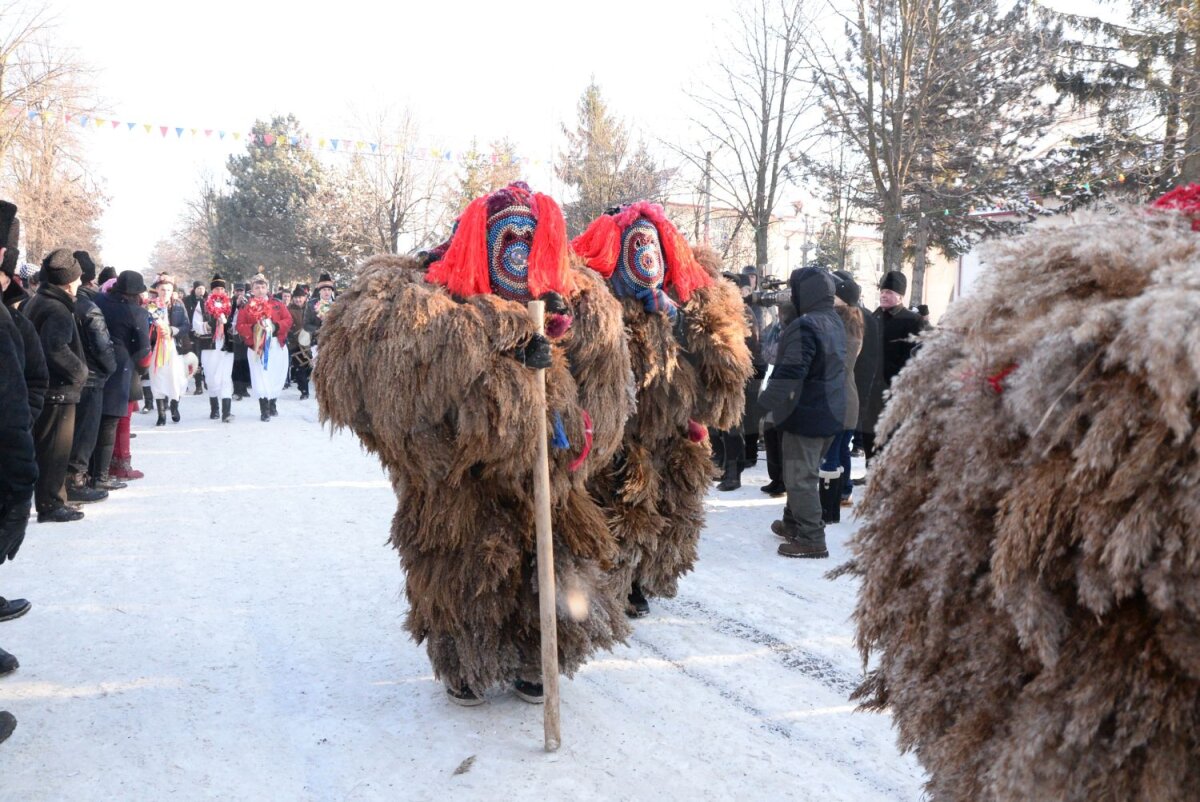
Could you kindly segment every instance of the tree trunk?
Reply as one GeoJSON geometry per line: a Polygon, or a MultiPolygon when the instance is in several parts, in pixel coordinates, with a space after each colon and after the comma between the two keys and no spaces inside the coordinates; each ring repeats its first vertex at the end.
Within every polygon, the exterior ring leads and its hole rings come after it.
{"type": "MultiPolygon", "coordinates": [[[[1178,185],[1185,186],[1200,180],[1200,104],[1195,93],[1200,90],[1200,36],[1193,35],[1193,62],[1186,102],[1182,115],[1187,121],[1187,131],[1182,165],[1178,185]]],[[[1200,7],[1200,0],[1194,4],[1200,7]]]]}
{"type": "Polygon", "coordinates": [[[912,284],[909,299],[909,304],[917,304],[924,303],[924,280],[927,261],[927,253],[929,245],[929,238],[930,220],[923,213],[919,220],[914,244],[915,254],[912,276],[912,284]]]}
{"type": "Polygon", "coordinates": [[[1185,64],[1187,40],[1186,32],[1181,21],[1175,35],[1171,66],[1170,88],[1165,127],[1163,159],[1160,172],[1160,181],[1162,185],[1168,184],[1171,176],[1176,172],[1176,139],[1178,135],[1180,124],[1181,105],[1180,101],[1184,74],[1186,70],[1185,64]]]}
{"type": "Polygon", "coordinates": [[[884,272],[901,269],[903,258],[904,228],[902,219],[899,214],[899,204],[889,204],[885,206],[882,226],[883,266],[884,272]]]}
{"type": "Polygon", "coordinates": [[[768,252],[768,245],[770,218],[770,213],[761,214],[755,226],[755,259],[756,267],[761,269],[767,264],[769,259],[768,252]]]}

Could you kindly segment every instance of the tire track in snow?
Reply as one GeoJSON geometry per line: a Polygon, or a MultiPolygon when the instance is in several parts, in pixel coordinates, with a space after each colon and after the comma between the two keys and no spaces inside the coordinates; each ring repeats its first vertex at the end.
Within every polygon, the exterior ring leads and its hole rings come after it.
{"type": "Polygon", "coordinates": [[[676,598],[659,600],[660,605],[683,618],[702,621],[716,631],[769,649],[779,657],[781,663],[787,668],[815,680],[841,695],[848,700],[850,695],[858,686],[860,681],[825,658],[811,653],[798,646],[789,645],[780,639],[749,624],[725,616],[696,601],[676,598]]]}

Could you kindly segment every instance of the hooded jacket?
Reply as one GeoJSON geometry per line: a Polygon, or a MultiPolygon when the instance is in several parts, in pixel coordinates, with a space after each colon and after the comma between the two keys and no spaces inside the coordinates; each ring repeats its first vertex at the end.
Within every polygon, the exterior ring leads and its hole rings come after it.
{"type": "Polygon", "coordinates": [[[776,365],[759,400],[781,430],[806,437],[828,437],[843,431],[846,408],[845,367],[846,338],[844,325],[834,309],[834,282],[826,271],[814,266],[793,270],[789,283],[797,316],[785,329],[780,339],[776,365]]]}

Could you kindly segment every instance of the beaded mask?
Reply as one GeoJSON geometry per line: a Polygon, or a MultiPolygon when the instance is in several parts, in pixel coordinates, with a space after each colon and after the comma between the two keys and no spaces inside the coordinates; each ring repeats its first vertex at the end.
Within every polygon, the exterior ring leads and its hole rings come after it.
{"type": "Polygon", "coordinates": [[[641,217],[628,226],[622,234],[621,247],[615,272],[612,278],[614,290],[617,295],[633,297],[646,290],[655,290],[661,288],[664,280],[664,259],[658,231],[651,220],[641,217]]]}
{"type": "Polygon", "coordinates": [[[487,222],[487,244],[489,276],[492,291],[506,300],[527,301],[532,298],[528,285],[529,259],[537,223],[529,206],[518,203],[509,203],[489,215],[487,222]]]}

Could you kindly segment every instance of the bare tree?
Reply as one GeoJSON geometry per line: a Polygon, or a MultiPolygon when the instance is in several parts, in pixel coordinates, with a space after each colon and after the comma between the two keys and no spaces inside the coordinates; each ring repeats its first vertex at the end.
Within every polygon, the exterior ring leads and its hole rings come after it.
{"type": "Polygon", "coordinates": [[[800,52],[808,24],[803,0],[755,0],[738,13],[732,40],[721,51],[716,82],[692,96],[701,110],[692,120],[702,134],[701,141],[678,150],[696,169],[711,176],[711,199],[736,210],[754,232],[756,264],[765,265],[768,259],[769,230],[775,210],[787,186],[799,178],[799,164],[812,137],[807,113],[816,106],[816,92],[802,72],[805,67],[800,52]]]}
{"type": "Polygon", "coordinates": [[[0,163],[4,160],[23,130],[28,119],[27,112],[45,112],[44,102],[54,94],[48,90],[60,86],[64,80],[76,81],[84,70],[79,63],[62,55],[61,49],[47,47],[47,41],[54,29],[54,23],[47,6],[14,0],[0,5],[0,163]]]}

